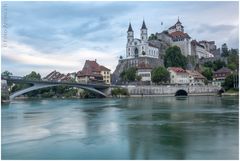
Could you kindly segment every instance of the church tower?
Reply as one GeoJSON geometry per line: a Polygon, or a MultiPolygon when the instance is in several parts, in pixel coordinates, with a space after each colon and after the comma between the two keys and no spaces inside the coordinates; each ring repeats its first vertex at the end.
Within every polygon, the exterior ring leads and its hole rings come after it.
{"type": "Polygon", "coordinates": [[[129,42],[133,41],[134,37],[134,33],[130,22],[129,25],[127,33],[127,40],[128,44],[129,42]]]}
{"type": "Polygon", "coordinates": [[[147,28],[145,24],[145,22],[143,19],[143,23],[141,29],[141,33],[140,37],[141,35],[141,40],[146,41],[147,41],[148,37],[147,30],[147,28]]]}

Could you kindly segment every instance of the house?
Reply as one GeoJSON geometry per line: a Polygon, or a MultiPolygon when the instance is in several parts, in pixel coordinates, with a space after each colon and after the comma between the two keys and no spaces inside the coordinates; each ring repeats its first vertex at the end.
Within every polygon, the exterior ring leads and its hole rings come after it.
{"type": "Polygon", "coordinates": [[[101,65],[100,68],[101,74],[103,77],[103,79],[106,84],[110,84],[111,82],[111,73],[110,72],[111,70],[107,68],[106,67],[101,65]]]}
{"type": "Polygon", "coordinates": [[[222,67],[222,68],[218,70],[213,73],[213,80],[212,84],[217,86],[221,86],[221,85],[225,80],[225,78],[231,74],[232,74],[232,72],[229,68],[225,67],[222,67]]]}
{"type": "Polygon", "coordinates": [[[141,76],[141,81],[147,82],[151,82],[151,75],[152,67],[150,65],[143,63],[142,63],[138,65],[137,70],[137,75],[141,76]]]}
{"type": "Polygon", "coordinates": [[[77,82],[86,83],[90,82],[93,83],[103,83],[110,84],[111,79],[110,76],[110,69],[107,68],[98,64],[96,61],[97,60],[92,61],[90,60],[86,60],[83,69],[81,71],[77,72],[77,82]]]}
{"type": "Polygon", "coordinates": [[[188,84],[190,83],[189,79],[189,75],[185,70],[180,67],[168,67],[167,70],[169,71],[170,75],[170,83],[173,84],[188,84]]]}
{"type": "Polygon", "coordinates": [[[186,70],[187,74],[188,72],[189,78],[189,85],[204,85],[205,83],[204,82],[206,79],[202,74],[197,71],[193,70],[186,70]]]}
{"type": "Polygon", "coordinates": [[[71,77],[71,73],[69,73],[66,75],[56,71],[55,69],[54,71],[53,71],[47,75],[47,76],[43,78],[43,80],[48,81],[53,81],[64,82],[68,81],[66,82],[73,80],[75,80],[71,77]]]}

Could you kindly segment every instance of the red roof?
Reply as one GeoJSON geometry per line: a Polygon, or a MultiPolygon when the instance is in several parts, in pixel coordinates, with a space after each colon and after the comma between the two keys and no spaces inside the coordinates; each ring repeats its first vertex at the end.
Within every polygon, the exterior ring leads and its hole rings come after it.
{"type": "Polygon", "coordinates": [[[175,72],[176,73],[186,73],[186,71],[180,67],[169,67],[168,70],[171,70],[175,72]]]}
{"type": "Polygon", "coordinates": [[[173,39],[184,38],[190,38],[190,36],[186,33],[184,33],[180,31],[177,31],[173,32],[169,34],[173,39]]]}
{"type": "Polygon", "coordinates": [[[112,71],[110,69],[106,68],[106,67],[101,65],[100,67],[101,71],[112,71]]]}

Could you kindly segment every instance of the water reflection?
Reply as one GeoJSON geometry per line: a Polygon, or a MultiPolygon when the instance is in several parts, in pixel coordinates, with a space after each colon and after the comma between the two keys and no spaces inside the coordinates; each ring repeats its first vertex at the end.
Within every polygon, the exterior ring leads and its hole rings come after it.
{"type": "Polygon", "coordinates": [[[189,97],[182,99],[171,97],[139,98],[115,99],[68,100],[49,100],[17,101],[2,108],[2,155],[3,159],[238,159],[238,99],[232,97],[228,98],[218,97],[193,97],[189,97]]]}

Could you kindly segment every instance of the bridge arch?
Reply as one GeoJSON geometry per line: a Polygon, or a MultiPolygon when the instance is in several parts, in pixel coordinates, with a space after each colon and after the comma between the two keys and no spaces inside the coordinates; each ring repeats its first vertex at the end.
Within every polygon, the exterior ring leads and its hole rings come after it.
{"type": "Polygon", "coordinates": [[[188,95],[187,91],[183,89],[180,89],[176,91],[175,96],[188,96],[188,95]]]}
{"type": "MultiPolygon", "coordinates": [[[[50,87],[59,86],[62,84],[51,84],[47,85],[43,84],[33,84],[33,86],[17,91],[14,93],[10,95],[10,100],[12,100],[16,97],[29,92],[36,90],[50,87]]],[[[101,91],[97,89],[89,87],[78,85],[69,85],[65,84],[66,86],[75,87],[90,91],[94,93],[99,94],[104,97],[107,97],[107,95],[101,91]]]]}

